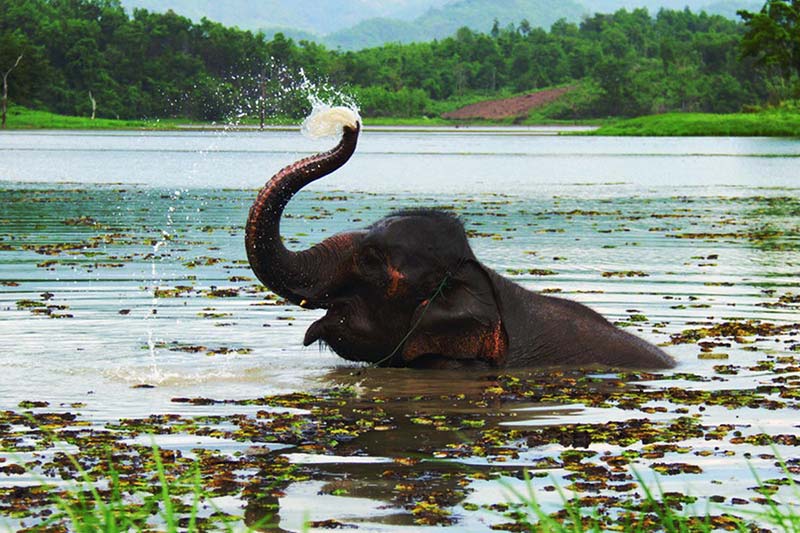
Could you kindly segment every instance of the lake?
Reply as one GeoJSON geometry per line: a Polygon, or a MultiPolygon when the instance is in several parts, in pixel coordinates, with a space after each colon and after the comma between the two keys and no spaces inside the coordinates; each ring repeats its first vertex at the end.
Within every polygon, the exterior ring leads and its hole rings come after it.
{"type": "MultiPolygon", "coordinates": [[[[715,514],[762,509],[764,496],[747,467],[752,466],[764,480],[776,480],[767,495],[781,503],[794,497],[776,455],[792,470],[800,463],[795,441],[800,341],[800,143],[788,138],[616,138],[542,135],[540,130],[508,128],[365,129],[350,163],[299,194],[289,205],[282,229],[292,247],[303,248],[331,234],[367,224],[401,207],[436,206],[456,212],[464,221],[476,254],[484,263],[528,288],[583,302],[630,331],[661,345],[680,362],[675,371],[656,375],[557,370],[470,375],[358,367],[314,346],[302,348],[304,330],[322,313],[284,305],[254,281],[243,250],[243,224],[258,187],[282,166],[333,144],[303,139],[296,131],[144,132],[0,132],[0,409],[6,410],[0,428],[5,464],[25,464],[25,472],[0,468],[0,510],[14,487],[35,487],[54,474],[48,458],[60,440],[82,449],[91,434],[110,432],[124,440],[126,453],[145,453],[154,439],[182,469],[211,455],[241,462],[213,501],[217,512],[251,526],[267,514],[285,530],[299,530],[306,519],[321,528],[356,524],[361,531],[396,530],[439,524],[457,530],[484,531],[514,519],[513,490],[524,491],[523,469],[542,475],[531,482],[547,513],[564,506],[553,486],[564,487],[618,517],[620,503],[634,499],[635,472],[660,476],[663,491],[691,494],[701,515],[712,501],[715,514]],[[43,419],[53,413],[71,414],[51,424],[61,437],[50,438],[18,415],[26,410],[43,419]],[[248,486],[256,476],[280,485],[264,505],[248,486]],[[293,475],[281,477],[258,461],[291,466],[293,475]],[[301,428],[288,437],[276,423],[301,428]],[[603,468],[601,484],[589,467],[603,468]]],[[[39,522],[43,515],[32,512],[0,520],[0,529],[39,522]]]]}

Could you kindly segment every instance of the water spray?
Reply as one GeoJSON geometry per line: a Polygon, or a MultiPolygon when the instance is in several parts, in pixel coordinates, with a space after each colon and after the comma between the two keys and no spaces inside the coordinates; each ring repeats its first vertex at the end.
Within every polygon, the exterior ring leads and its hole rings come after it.
{"type": "Polygon", "coordinates": [[[320,101],[312,102],[312,110],[308,117],[304,120],[301,126],[301,133],[306,137],[312,139],[318,139],[332,137],[341,137],[345,126],[354,129],[360,124],[361,120],[357,110],[349,107],[341,106],[332,107],[320,101]]]}

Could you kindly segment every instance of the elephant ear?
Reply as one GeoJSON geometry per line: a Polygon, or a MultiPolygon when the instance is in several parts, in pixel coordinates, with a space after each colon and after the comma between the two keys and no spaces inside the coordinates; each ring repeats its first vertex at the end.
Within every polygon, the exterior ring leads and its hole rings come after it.
{"type": "Polygon", "coordinates": [[[497,299],[490,279],[482,266],[473,261],[468,261],[459,269],[458,273],[449,279],[439,294],[421,303],[415,311],[411,324],[417,325],[403,347],[402,358],[405,364],[425,355],[435,355],[464,360],[482,360],[493,366],[500,366],[504,363],[508,346],[508,338],[502,323],[497,299]]]}

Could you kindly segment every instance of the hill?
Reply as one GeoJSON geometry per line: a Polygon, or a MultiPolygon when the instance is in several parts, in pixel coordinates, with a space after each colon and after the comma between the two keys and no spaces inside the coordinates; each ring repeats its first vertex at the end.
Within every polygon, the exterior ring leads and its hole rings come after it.
{"type": "Polygon", "coordinates": [[[534,27],[548,28],[557,20],[563,18],[571,22],[578,22],[585,16],[600,12],[611,13],[621,8],[632,9],[642,6],[654,14],[661,8],[681,10],[688,6],[693,12],[705,11],[734,19],[737,9],[758,10],[763,3],[756,0],[462,0],[352,0],[345,2],[334,0],[262,0],[255,2],[248,0],[120,0],[127,9],[139,7],[158,12],[171,9],[196,21],[206,17],[230,26],[263,31],[269,38],[279,31],[295,39],[315,40],[332,48],[354,50],[378,46],[391,42],[409,43],[440,39],[453,34],[462,26],[481,32],[489,31],[496,18],[502,27],[525,19],[534,27]]]}
{"type": "Polygon", "coordinates": [[[682,10],[687,7],[695,12],[705,11],[710,14],[718,14],[731,18],[735,18],[737,9],[759,10],[765,2],[756,0],[580,0],[584,7],[592,12],[611,13],[623,8],[629,10],[637,8],[647,8],[651,13],[655,13],[660,9],[682,10]]]}
{"type": "Polygon", "coordinates": [[[130,11],[135,8],[142,8],[156,12],[164,12],[170,9],[195,21],[199,21],[203,17],[225,24],[251,30],[289,28],[321,36],[353,26],[364,20],[377,17],[385,17],[403,20],[409,20],[415,18],[429,9],[443,6],[448,0],[330,0],[126,0],[121,0],[121,4],[130,11]]]}
{"type": "Polygon", "coordinates": [[[497,20],[501,26],[516,24],[525,19],[534,27],[548,28],[556,21],[562,18],[575,22],[587,11],[576,0],[561,0],[557,3],[550,0],[456,0],[448,3],[440,8],[433,8],[410,22],[383,18],[366,20],[351,28],[330,34],[323,39],[328,46],[349,49],[379,46],[387,42],[398,42],[405,43],[438,39],[452,35],[460,28],[465,26],[476,31],[487,32],[492,28],[493,21],[497,20]]]}
{"type": "Polygon", "coordinates": [[[393,42],[402,43],[419,42],[431,40],[428,36],[426,30],[417,26],[415,22],[389,18],[374,18],[360,22],[354,26],[331,34],[321,39],[324,44],[332,48],[341,48],[347,50],[355,50],[380,46],[384,44],[393,42]]]}
{"type": "Polygon", "coordinates": [[[549,29],[552,24],[562,18],[570,22],[579,22],[583,17],[597,13],[612,13],[620,9],[647,8],[652,14],[661,9],[683,9],[687,7],[696,12],[703,11],[736,19],[737,9],[759,10],[762,3],[751,0],[564,0],[557,1],[549,0],[454,0],[439,8],[432,8],[412,21],[400,20],[383,17],[364,20],[352,27],[331,33],[322,38],[322,42],[333,48],[354,49],[379,46],[388,42],[408,43],[438,39],[454,34],[458,29],[465,26],[475,31],[488,32],[496,19],[501,27],[527,20],[531,26],[549,29]]]}

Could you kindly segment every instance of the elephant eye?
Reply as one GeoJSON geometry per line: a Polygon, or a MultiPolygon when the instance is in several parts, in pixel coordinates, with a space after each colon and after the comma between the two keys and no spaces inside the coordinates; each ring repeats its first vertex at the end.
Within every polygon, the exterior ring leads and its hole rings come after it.
{"type": "Polygon", "coordinates": [[[365,273],[373,274],[377,272],[382,272],[385,268],[385,259],[383,254],[377,249],[373,247],[368,247],[363,250],[361,254],[359,254],[359,265],[365,273]]]}

